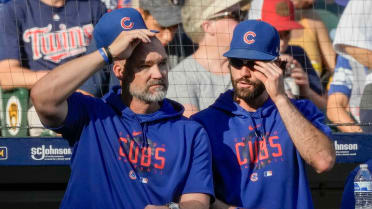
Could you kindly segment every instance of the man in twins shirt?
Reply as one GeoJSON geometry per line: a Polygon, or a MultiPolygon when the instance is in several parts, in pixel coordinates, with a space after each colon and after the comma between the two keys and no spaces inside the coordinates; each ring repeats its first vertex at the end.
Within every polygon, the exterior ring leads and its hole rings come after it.
{"type": "MultiPolygon", "coordinates": [[[[3,90],[8,90],[16,88],[26,88],[30,89],[38,80],[47,74],[49,70],[78,56],[84,54],[92,38],[93,29],[98,20],[106,11],[105,6],[98,0],[79,0],[75,1],[71,0],[14,0],[4,4],[0,16],[0,85],[3,90]]],[[[31,108],[28,115],[29,119],[29,125],[41,125],[33,108],[31,108]]],[[[30,134],[34,136],[40,135],[42,130],[38,129],[30,130],[30,134]]]]}

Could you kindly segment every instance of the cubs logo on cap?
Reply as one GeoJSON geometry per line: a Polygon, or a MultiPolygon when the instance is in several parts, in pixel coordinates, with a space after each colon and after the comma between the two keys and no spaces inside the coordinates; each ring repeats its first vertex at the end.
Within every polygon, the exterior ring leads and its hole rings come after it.
{"type": "Polygon", "coordinates": [[[108,47],[122,31],[127,30],[143,29],[147,29],[145,24],[140,13],[136,9],[130,8],[120,8],[122,9],[117,9],[103,15],[98,22],[95,27],[93,33],[94,38],[97,48],[108,47]]]}
{"type": "Polygon", "coordinates": [[[134,24],[131,20],[131,18],[129,17],[123,17],[121,20],[121,25],[123,29],[128,30],[132,28],[133,28],[134,24]]]}
{"type": "Polygon", "coordinates": [[[230,49],[224,55],[225,57],[234,58],[246,59],[251,60],[272,60],[276,59],[279,55],[280,40],[278,31],[274,27],[267,23],[263,21],[255,20],[247,20],[238,24],[235,28],[233,33],[233,37],[230,45],[230,49]]]}
{"type": "Polygon", "coordinates": [[[244,36],[244,42],[248,44],[251,44],[255,42],[254,37],[255,39],[256,35],[253,31],[249,31],[245,33],[244,36]]]}

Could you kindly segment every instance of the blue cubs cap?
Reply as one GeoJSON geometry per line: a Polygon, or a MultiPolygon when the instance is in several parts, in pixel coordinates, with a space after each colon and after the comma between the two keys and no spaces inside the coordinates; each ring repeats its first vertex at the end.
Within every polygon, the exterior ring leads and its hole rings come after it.
{"type": "Polygon", "coordinates": [[[233,37],[230,45],[230,49],[224,55],[225,57],[232,58],[236,58],[254,60],[274,60],[279,56],[280,40],[278,31],[274,27],[267,23],[263,21],[255,20],[247,20],[238,24],[235,28],[233,33],[233,37]]]}
{"type": "Polygon", "coordinates": [[[147,28],[140,13],[136,9],[130,8],[120,8],[122,9],[117,9],[103,15],[98,22],[95,27],[93,32],[94,40],[95,38],[97,48],[108,47],[122,31],[128,31],[138,29],[147,29],[147,28]]]}

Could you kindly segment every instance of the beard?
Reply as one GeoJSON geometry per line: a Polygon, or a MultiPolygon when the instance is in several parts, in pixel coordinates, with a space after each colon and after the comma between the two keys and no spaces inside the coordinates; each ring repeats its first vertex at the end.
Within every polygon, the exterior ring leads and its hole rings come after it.
{"type": "Polygon", "coordinates": [[[138,98],[138,99],[147,103],[159,102],[163,100],[165,97],[167,92],[168,86],[168,82],[164,80],[153,79],[148,81],[145,87],[141,87],[131,84],[129,87],[129,93],[134,97],[138,98]],[[154,85],[162,85],[155,88],[154,87],[152,92],[151,93],[150,88],[154,85]]]}
{"type": "Polygon", "coordinates": [[[250,103],[259,97],[265,91],[265,87],[263,83],[260,81],[254,82],[250,81],[246,78],[245,77],[238,79],[235,80],[231,77],[233,87],[234,91],[234,95],[239,98],[242,99],[248,103],[250,103]],[[248,88],[239,88],[237,84],[241,81],[243,81],[248,84],[253,86],[254,87],[252,91],[248,88]]]}

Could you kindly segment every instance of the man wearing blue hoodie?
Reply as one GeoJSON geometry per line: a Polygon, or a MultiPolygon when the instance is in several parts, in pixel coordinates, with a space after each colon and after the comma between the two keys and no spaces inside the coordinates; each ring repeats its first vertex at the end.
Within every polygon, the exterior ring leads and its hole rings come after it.
{"type": "Polygon", "coordinates": [[[212,178],[209,139],[201,125],[182,116],[183,108],[180,104],[164,98],[168,85],[167,75],[168,71],[166,54],[164,48],[153,32],[147,29],[140,15],[135,9],[126,8],[112,11],[102,17],[95,28],[94,33],[98,50],[90,54],[71,61],[56,68],[36,83],[31,92],[31,97],[42,122],[46,126],[62,134],[74,148],[71,163],[71,175],[61,208],[76,208],[135,209],[139,208],[154,209],[174,208],[193,209],[209,209],[210,196],[214,195],[212,178]],[[114,88],[102,100],[74,92],[82,83],[106,64],[111,64],[114,60],[114,72],[122,86],[114,88]]]}
{"type": "Polygon", "coordinates": [[[279,54],[279,35],[275,28],[263,21],[250,20],[239,23],[234,30],[230,50],[224,54],[229,60],[229,65],[233,89],[221,94],[214,104],[208,108],[191,117],[202,124],[206,129],[211,141],[216,196],[218,200],[214,203],[213,208],[225,208],[240,207],[252,209],[311,209],[313,206],[303,161],[309,164],[319,173],[331,169],[335,161],[335,152],[329,137],[330,129],[323,124],[324,116],[313,103],[307,100],[289,100],[285,93],[283,79],[283,71],[280,67],[279,54]]]}

